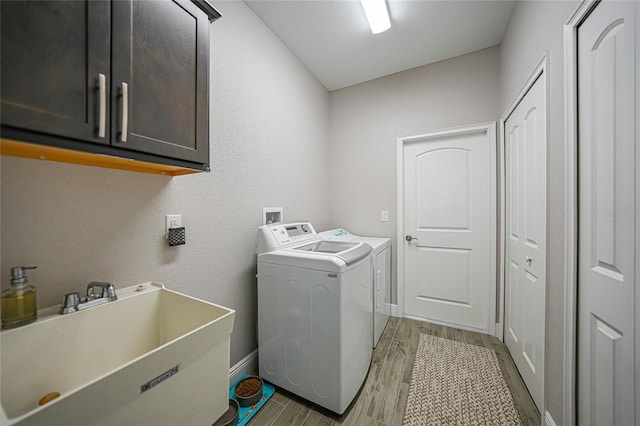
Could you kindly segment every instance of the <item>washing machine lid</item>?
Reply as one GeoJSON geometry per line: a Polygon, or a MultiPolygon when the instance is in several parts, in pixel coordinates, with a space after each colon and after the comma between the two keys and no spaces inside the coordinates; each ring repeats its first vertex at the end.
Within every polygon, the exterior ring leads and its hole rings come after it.
{"type": "Polygon", "coordinates": [[[370,245],[375,252],[380,252],[391,246],[391,239],[387,237],[362,237],[352,234],[341,227],[334,229],[317,233],[317,237],[324,240],[337,241],[347,241],[364,242],[370,245]]]}
{"type": "Polygon", "coordinates": [[[295,248],[295,250],[299,250],[311,252],[328,253],[340,253],[348,250],[353,248],[358,245],[358,243],[342,241],[326,241],[316,241],[309,244],[303,245],[295,248]]]}
{"type": "Polygon", "coordinates": [[[310,253],[329,254],[334,255],[344,261],[346,265],[349,265],[355,263],[369,255],[372,249],[368,244],[355,242],[339,241],[318,241],[293,248],[294,251],[301,251],[310,253]]]}
{"type": "Polygon", "coordinates": [[[372,249],[368,244],[360,242],[344,242],[322,241],[317,240],[313,242],[300,245],[295,247],[263,253],[258,255],[258,262],[270,263],[288,266],[327,271],[336,272],[343,272],[362,261],[368,260],[372,249]]]}

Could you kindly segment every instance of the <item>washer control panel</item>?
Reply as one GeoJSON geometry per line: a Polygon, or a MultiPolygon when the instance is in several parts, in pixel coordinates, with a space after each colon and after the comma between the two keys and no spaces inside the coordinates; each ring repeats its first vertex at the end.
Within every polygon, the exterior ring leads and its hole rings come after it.
{"type": "Polygon", "coordinates": [[[309,222],[302,222],[300,223],[278,224],[271,225],[270,229],[280,246],[295,242],[304,241],[316,237],[317,234],[312,226],[309,222]]]}
{"type": "Polygon", "coordinates": [[[258,230],[258,254],[271,251],[292,243],[302,242],[317,238],[317,234],[310,222],[291,222],[289,223],[280,223],[260,226],[258,230]]]}

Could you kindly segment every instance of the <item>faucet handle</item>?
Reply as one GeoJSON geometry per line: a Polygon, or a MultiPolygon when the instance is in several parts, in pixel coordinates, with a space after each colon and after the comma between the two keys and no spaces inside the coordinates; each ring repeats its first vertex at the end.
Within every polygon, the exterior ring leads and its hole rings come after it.
{"type": "Polygon", "coordinates": [[[66,314],[78,311],[78,306],[80,302],[80,296],[78,292],[66,293],[63,299],[59,312],[59,314],[66,314]]]}
{"type": "Polygon", "coordinates": [[[114,285],[110,283],[109,283],[107,287],[106,288],[106,296],[103,292],[103,296],[108,298],[110,302],[111,301],[114,301],[118,299],[115,289],[114,285]]]}

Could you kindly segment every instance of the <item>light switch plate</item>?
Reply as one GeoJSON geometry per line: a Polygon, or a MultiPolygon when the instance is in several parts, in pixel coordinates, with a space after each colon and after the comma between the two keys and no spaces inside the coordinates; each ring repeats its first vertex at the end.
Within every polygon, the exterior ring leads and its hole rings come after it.
{"type": "Polygon", "coordinates": [[[389,220],[389,211],[387,210],[382,210],[381,213],[381,221],[384,222],[388,222],[389,220]]]}

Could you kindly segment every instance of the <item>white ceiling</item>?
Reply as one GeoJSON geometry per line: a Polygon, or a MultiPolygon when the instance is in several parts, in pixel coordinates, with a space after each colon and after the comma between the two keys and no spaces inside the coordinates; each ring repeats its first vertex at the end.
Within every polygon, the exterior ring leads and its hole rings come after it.
{"type": "Polygon", "coordinates": [[[387,0],[392,28],[383,33],[375,35],[371,33],[360,2],[356,0],[244,0],[254,12],[289,48],[322,83],[329,90],[334,90],[405,70],[497,45],[500,43],[512,11],[515,1],[477,0],[466,1],[454,0],[387,0]]]}

